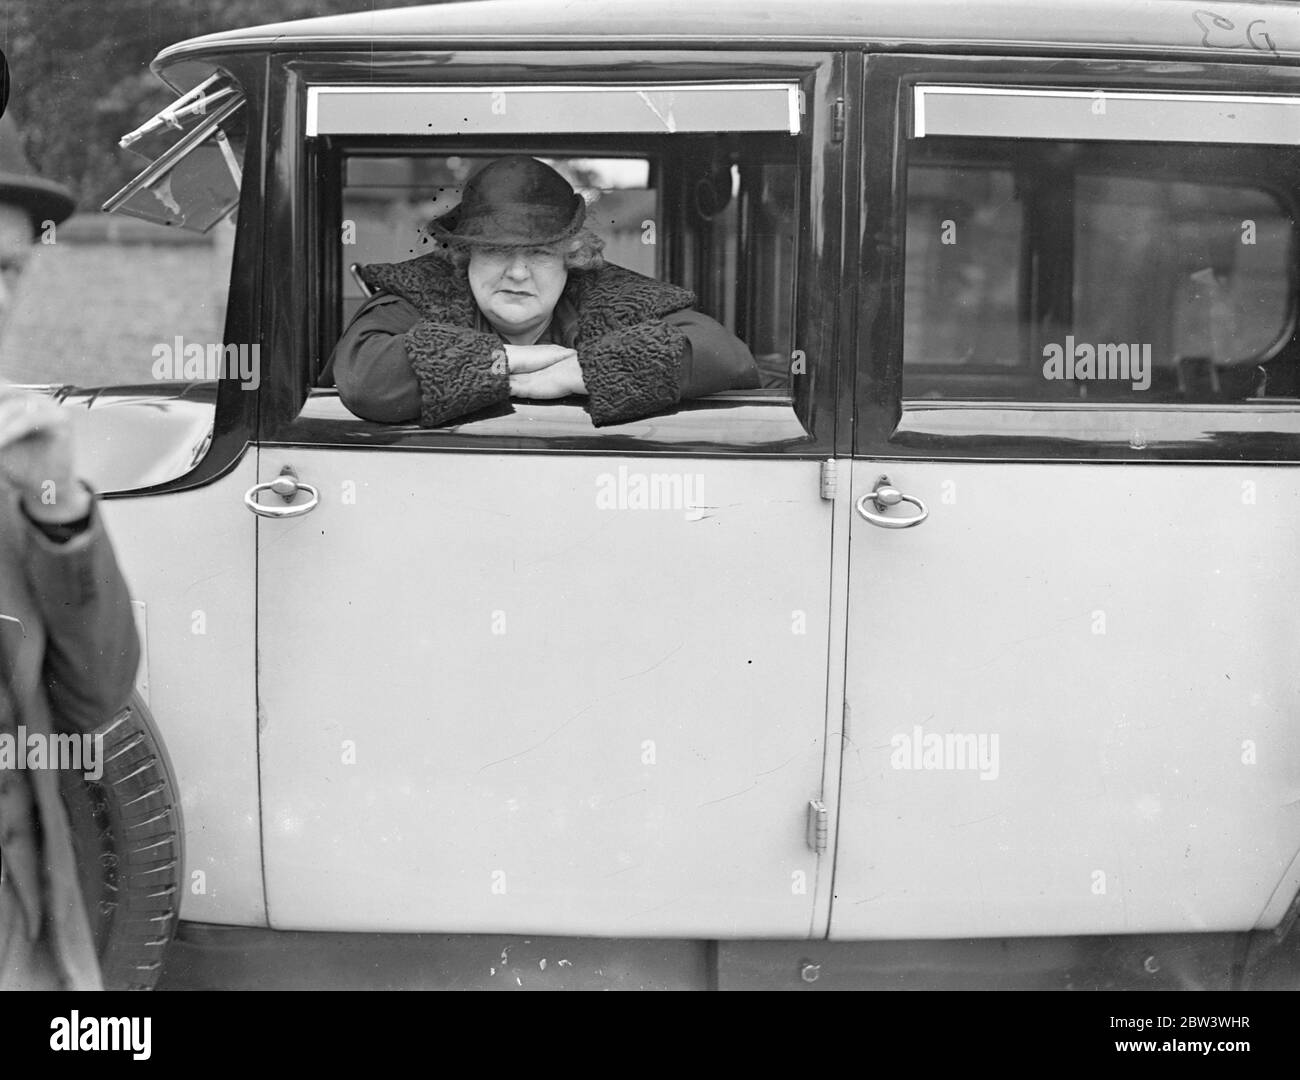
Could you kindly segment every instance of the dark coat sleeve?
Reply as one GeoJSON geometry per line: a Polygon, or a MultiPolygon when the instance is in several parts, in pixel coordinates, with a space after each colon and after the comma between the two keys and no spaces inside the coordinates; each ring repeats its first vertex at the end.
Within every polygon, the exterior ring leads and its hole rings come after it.
{"type": "MultiPolygon", "coordinates": [[[[509,376],[493,353],[501,343],[495,335],[425,320],[410,302],[387,294],[368,300],[341,337],[326,368],[325,382],[331,375],[344,405],[361,418],[388,423],[418,422],[430,428],[509,399],[509,376]]],[[[701,397],[721,390],[759,387],[758,369],[748,349],[716,321],[691,309],[614,331],[577,348],[595,426],[629,421],[670,407],[683,398],[701,397]]]]}
{"type": "Polygon", "coordinates": [[[407,359],[403,334],[420,319],[414,306],[396,297],[382,295],[368,301],[357,313],[335,346],[322,380],[337,387],[340,399],[351,412],[365,419],[391,423],[406,423],[418,420],[420,409],[419,386],[407,359]]]}
{"type": "Polygon", "coordinates": [[[61,543],[48,539],[36,526],[28,524],[24,571],[32,596],[44,622],[46,637],[43,677],[53,715],[69,730],[88,730],[100,725],[124,704],[131,693],[140,658],[140,649],[127,588],[96,506],[92,508],[90,526],[79,536],[61,543]]]}
{"type": "Polygon", "coordinates": [[[326,370],[333,376],[342,403],[361,418],[390,423],[418,422],[431,428],[509,398],[509,375],[494,354],[501,342],[493,335],[424,319],[409,301],[383,294],[364,304],[340,339],[326,370]]]}
{"type": "Polygon", "coordinates": [[[758,388],[761,384],[759,369],[749,349],[717,321],[694,310],[683,310],[667,316],[664,321],[681,331],[686,340],[687,348],[682,360],[680,382],[682,399],[691,399],[727,390],[758,388]]]}
{"type": "Polygon", "coordinates": [[[683,309],[665,316],[614,330],[579,346],[578,352],[589,400],[589,409],[594,426],[622,423],[671,408],[681,400],[706,396],[724,390],[760,387],[758,367],[748,349],[718,322],[692,309],[683,309]]]}

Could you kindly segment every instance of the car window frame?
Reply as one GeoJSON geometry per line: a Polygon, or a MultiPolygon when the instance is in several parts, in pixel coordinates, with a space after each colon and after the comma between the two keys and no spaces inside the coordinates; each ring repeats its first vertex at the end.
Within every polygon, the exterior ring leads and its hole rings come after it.
{"type": "MultiPolygon", "coordinates": [[[[285,191],[271,190],[267,242],[268,267],[280,260],[291,269],[278,277],[269,276],[267,325],[274,328],[273,356],[289,358],[292,369],[263,389],[260,441],[267,444],[393,445],[464,449],[590,452],[637,451],[718,455],[827,457],[833,450],[836,426],[835,387],[839,380],[835,297],[826,295],[827,255],[838,264],[839,220],[843,205],[840,171],[825,165],[843,152],[839,143],[827,146],[834,103],[843,93],[844,53],[819,51],[736,53],[641,49],[568,53],[563,64],[550,52],[494,53],[475,57],[475,66],[432,66],[419,50],[395,50],[383,56],[388,81],[416,85],[431,81],[525,83],[598,78],[643,83],[671,83],[711,77],[734,81],[739,69],[757,81],[796,79],[805,95],[807,124],[796,138],[797,158],[803,177],[799,211],[801,221],[794,317],[796,340],[813,340],[818,363],[803,380],[795,380],[792,408],[803,428],[803,437],[756,444],[747,438],[734,445],[701,428],[701,438],[691,443],[663,438],[658,416],[592,430],[590,435],[539,435],[521,420],[519,431],[475,438],[460,430],[395,425],[390,431],[358,418],[349,426],[299,420],[305,403],[316,390],[309,382],[322,346],[313,331],[328,320],[316,286],[321,272],[334,273],[341,255],[321,239],[316,224],[334,196],[318,182],[306,183],[338,149],[325,138],[308,140],[302,137],[307,87],[340,84],[342,66],[338,56],[282,56],[283,80],[272,74],[271,112],[280,127],[267,174],[301,177],[304,197],[295,201],[285,191]],[[290,258],[294,242],[306,257],[290,258]],[[270,224],[277,221],[290,223],[281,230],[270,224]],[[807,280],[809,268],[820,281],[807,280]]],[[[694,401],[689,412],[723,412],[737,406],[724,397],[694,401]]],[[[595,145],[584,136],[573,136],[585,156],[595,156],[595,145]]],[[[374,137],[385,145],[400,146],[398,139],[374,137]]]]}
{"type": "MultiPolygon", "coordinates": [[[[1300,98],[1300,69],[1273,64],[1205,63],[1175,76],[1164,72],[1159,58],[1110,60],[1078,58],[893,55],[869,54],[863,84],[863,145],[881,148],[865,160],[860,205],[865,239],[858,273],[863,280],[881,282],[873,303],[863,306],[854,352],[858,364],[854,455],[878,459],[941,458],[972,460],[1161,462],[1165,461],[1300,462],[1300,401],[1225,403],[1032,402],[995,400],[904,400],[902,393],[907,144],[911,132],[912,88],[918,84],[1050,86],[1133,90],[1283,94],[1300,98]]],[[[1300,348],[1300,324],[1294,318],[1284,347],[1300,348]]],[[[1296,197],[1287,192],[1285,206],[1296,197]]]]}

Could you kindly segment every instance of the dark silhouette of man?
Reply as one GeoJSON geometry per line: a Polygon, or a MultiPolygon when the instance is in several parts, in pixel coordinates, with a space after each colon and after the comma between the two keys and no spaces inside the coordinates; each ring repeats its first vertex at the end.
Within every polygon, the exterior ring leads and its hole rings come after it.
{"type": "MultiPolygon", "coordinates": [[[[126,588],[89,489],[76,478],[70,421],[66,413],[48,398],[0,383],[0,989],[99,989],[101,982],[93,935],[80,888],[72,837],[53,757],[47,751],[41,768],[23,767],[17,744],[44,740],[48,751],[54,731],[78,733],[96,728],[126,702],[138,666],[139,647],[126,588]]],[[[50,221],[56,224],[71,214],[74,202],[65,188],[34,175],[23,153],[12,118],[0,116],[0,328],[11,310],[14,293],[31,245],[50,221]]]]}

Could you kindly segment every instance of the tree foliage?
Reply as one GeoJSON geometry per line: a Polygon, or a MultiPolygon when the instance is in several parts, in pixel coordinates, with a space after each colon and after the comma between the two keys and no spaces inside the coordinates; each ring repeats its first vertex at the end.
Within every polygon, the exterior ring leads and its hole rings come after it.
{"type": "Polygon", "coordinates": [[[8,61],[11,77],[10,111],[20,126],[28,156],[41,175],[69,185],[83,210],[95,208],[139,170],[139,160],[119,149],[116,140],[170,102],[174,96],[149,70],[150,61],[165,46],[187,38],[228,29],[331,14],[411,6],[440,0],[0,0],[0,45],[8,61]]]}

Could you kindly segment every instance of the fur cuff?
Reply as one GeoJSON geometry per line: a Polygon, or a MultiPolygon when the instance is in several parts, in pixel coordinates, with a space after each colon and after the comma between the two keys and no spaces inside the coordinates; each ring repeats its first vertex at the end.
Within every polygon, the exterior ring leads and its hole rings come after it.
{"type": "Polygon", "coordinates": [[[493,354],[501,344],[495,336],[470,329],[426,321],[418,323],[404,335],[408,360],[419,382],[421,397],[420,425],[425,428],[439,426],[468,414],[509,399],[509,375],[504,363],[494,363],[493,354]]]}
{"type": "Polygon", "coordinates": [[[681,330],[655,319],[606,334],[578,348],[578,357],[588,395],[590,414],[595,427],[638,419],[678,404],[680,397],[680,367],[687,340],[681,330]]]}

